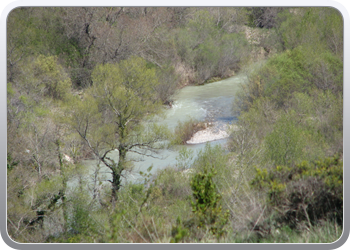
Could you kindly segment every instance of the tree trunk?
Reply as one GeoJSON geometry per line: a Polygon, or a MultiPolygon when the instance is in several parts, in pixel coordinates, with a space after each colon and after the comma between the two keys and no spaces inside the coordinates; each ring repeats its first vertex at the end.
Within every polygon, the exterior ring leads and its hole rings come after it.
{"type": "Polygon", "coordinates": [[[115,203],[118,199],[117,192],[119,191],[121,184],[121,174],[124,169],[124,165],[126,156],[126,150],[124,146],[122,145],[120,145],[118,149],[119,153],[119,157],[117,166],[114,168],[112,174],[113,178],[112,183],[112,203],[114,208],[115,203]]]}
{"type": "Polygon", "coordinates": [[[60,174],[62,177],[62,186],[63,186],[61,190],[59,190],[59,196],[61,197],[62,203],[63,216],[64,224],[64,231],[68,230],[67,229],[67,227],[68,215],[66,205],[66,198],[65,194],[67,187],[67,176],[66,178],[65,172],[62,154],[61,151],[61,143],[59,139],[56,140],[56,141],[58,157],[60,169],[60,174]]]}

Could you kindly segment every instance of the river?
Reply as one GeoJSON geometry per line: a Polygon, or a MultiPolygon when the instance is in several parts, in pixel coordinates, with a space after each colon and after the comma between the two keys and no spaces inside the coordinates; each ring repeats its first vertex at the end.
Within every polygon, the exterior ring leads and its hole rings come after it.
{"type": "MultiPolygon", "coordinates": [[[[227,79],[199,86],[187,86],[179,90],[173,99],[173,105],[165,111],[165,118],[160,122],[167,125],[169,129],[173,130],[180,121],[184,121],[190,118],[202,121],[209,120],[214,124],[214,129],[224,129],[226,125],[234,123],[238,119],[232,113],[233,102],[235,94],[246,77],[242,74],[231,77],[227,79]]],[[[169,166],[175,166],[177,162],[178,151],[174,150],[161,150],[157,155],[160,159],[144,156],[138,156],[138,161],[134,162],[133,170],[125,175],[124,181],[138,182],[140,179],[139,171],[145,172],[152,165],[151,173],[154,174],[157,170],[165,168],[169,166]]],[[[101,165],[99,172],[99,180],[103,181],[110,179],[109,169],[101,165]]],[[[179,147],[184,147],[193,150],[194,156],[205,146],[205,142],[200,144],[184,145],[179,147]]],[[[90,160],[83,163],[89,168],[90,176],[96,171],[96,162],[90,160]]],[[[220,144],[225,144],[226,138],[220,140],[212,141],[209,143],[213,145],[220,144]]],[[[110,157],[117,159],[117,152],[110,157]]],[[[135,155],[129,154],[128,157],[135,157],[135,155]]]]}

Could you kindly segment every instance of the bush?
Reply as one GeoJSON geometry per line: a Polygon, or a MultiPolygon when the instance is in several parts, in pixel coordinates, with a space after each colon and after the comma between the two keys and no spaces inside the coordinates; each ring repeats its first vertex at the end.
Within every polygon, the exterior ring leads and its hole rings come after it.
{"type": "Polygon", "coordinates": [[[276,221],[283,223],[292,228],[296,228],[301,222],[306,222],[309,227],[316,224],[321,220],[334,219],[341,225],[343,214],[343,163],[339,156],[330,157],[322,160],[311,162],[304,161],[294,167],[278,166],[269,171],[256,168],[256,174],[251,184],[255,187],[266,192],[268,205],[278,213],[276,221]]]}
{"type": "Polygon", "coordinates": [[[319,151],[326,152],[326,156],[331,156],[337,153],[341,153],[343,149],[342,141],[343,133],[343,99],[341,94],[334,94],[329,90],[325,91],[316,89],[309,94],[303,93],[295,93],[289,105],[299,116],[299,126],[308,131],[312,138],[312,142],[308,144],[308,147],[312,149],[306,154],[308,155],[317,153],[315,148],[319,148],[319,151]]]}
{"type": "Polygon", "coordinates": [[[217,192],[215,183],[213,182],[212,178],[216,173],[213,168],[208,171],[204,170],[204,173],[198,173],[192,178],[191,183],[191,187],[193,192],[194,202],[192,202],[192,211],[195,215],[195,219],[196,223],[199,228],[209,228],[210,233],[211,232],[219,238],[225,234],[224,226],[227,224],[229,215],[228,211],[224,213],[220,204],[221,199],[221,195],[217,192]]]}
{"type": "Polygon", "coordinates": [[[47,56],[39,55],[32,64],[33,68],[31,73],[33,74],[32,84],[35,86],[39,86],[41,92],[42,92],[46,95],[51,97],[55,99],[61,99],[61,100],[65,99],[68,94],[70,90],[72,85],[71,80],[63,67],[58,63],[58,59],[54,56],[50,56],[46,57],[47,56]]]}
{"type": "Polygon", "coordinates": [[[169,66],[163,68],[158,70],[157,72],[159,79],[160,84],[156,86],[156,90],[162,103],[167,105],[171,105],[173,95],[176,93],[179,82],[179,77],[176,73],[173,67],[169,66]]]}
{"type": "Polygon", "coordinates": [[[189,181],[183,173],[176,170],[172,168],[167,168],[157,172],[156,181],[156,187],[161,191],[161,197],[165,200],[168,205],[175,203],[181,200],[187,200],[187,199],[191,192],[189,185],[189,181]]]}
{"type": "Polygon", "coordinates": [[[284,115],[275,123],[272,132],[268,134],[265,138],[266,148],[266,155],[267,159],[273,161],[277,165],[281,165],[292,164],[303,158],[304,148],[306,146],[305,135],[305,131],[297,125],[296,119],[291,115],[288,116],[284,115]]]}
{"type": "Polygon", "coordinates": [[[283,106],[286,100],[290,99],[294,91],[304,92],[308,92],[312,84],[307,80],[312,77],[310,73],[306,67],[306,57],[304,52],[301,48],[297,48],[290,51],[289,50],[279,55],[274,57],[270,60],[268,62],[263,70],[265,74],[262,80],[265,84],[264,89],[264,95],[269,97],[276,102],[277,106],[283,106]]]}
{"type": "Polygon", "coordinates": [[[172,142],[174,144],[186,144],[186,141],[190,140],[193,135],[197,132],[206,128],[206,126],[205,122],[200,122],[191,118],[190,120],[183,122],[179,121],[178,124],[175,129],[174,134],[174,138],[172,142]]]}
{"type": "Polygon", "coordinates": [[[170,243],[178,243],[184,240],[184,239],[188,234],[188,230],[185,228],[183,228],[182,222],[180,218],[181,217],[178,217],[176,222],[176,226],[173,226],[172,229],[171,233],[172,237],[170,241],[170,243]]]}

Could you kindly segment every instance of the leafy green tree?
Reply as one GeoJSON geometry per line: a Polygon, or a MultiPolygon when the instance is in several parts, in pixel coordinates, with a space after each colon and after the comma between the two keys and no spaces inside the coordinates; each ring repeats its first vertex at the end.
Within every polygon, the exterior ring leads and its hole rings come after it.
{"type": "Polygon", "coordinates": [[[155,88],[158,84],[155,70],[147,67],[146,61],[141,58],[135,57],[130,58],[117,64],[112,64],[98,65],[92,73],[93,85],[82,102],[80,99],[73,100],[74,105],[70,112],[70,122],[72,126],[80,135],[96,158],[112,171],[112,200],[117,201],[117,193],[120,187],[121,183],[122,172],[128,168],[128,163],[132,159],[127,159],[127,154],[131,152],[142,155],[154,156],[155,151],[163,146],[162,142],[168,135],[167,128],[146,121],[162,111],[162,105],[158,98],[155,88]],[[109,153],[115,150],[119,151],[117,160],[110,158],[109,153]]]}

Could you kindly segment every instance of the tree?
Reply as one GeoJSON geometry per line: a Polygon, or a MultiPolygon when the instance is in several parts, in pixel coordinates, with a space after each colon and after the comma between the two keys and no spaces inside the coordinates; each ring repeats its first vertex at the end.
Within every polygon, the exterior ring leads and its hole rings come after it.
{"type": "Polygon", "coordinates": [[[72,172],[75,168],[65,160],[64,155],[65,150],[64,143],[66,141],[58,127],[53,122],[51,114],[42,115],[45,113],[40,106],[35,106],[33,111],[28,107],[22,112],[27,114],[18,114],[19,118],[15,117],[13,121],[9,121],[8,126],[10,132],[8,142],[8,164],[7,183],[8,227],[9,235],[14,239],[21,242],[34,242],[43,241],[48,232],[52,232],[53,227],[56,233],[66,230],[66,222],[68,216],[66,212],[66,195],[67,183],[74,173],[72,172]],[[18,120],[19,125],[17,129],[14,127],[18,120]]]}
{"type": "Polygon", "coordinates": [[[7,81],[12,82],[17,73],[18,69],[18,64],[29,52],[29,48],[28,43],[32,35],[31,30],[25,26],[25,22],[19,18],[22,16],[23,18],[28,15],[23,15],[24,9],[20,8],[13,11],[9,14],[7,25],[7,81]]]}
{"type": "Polygon", "coordinates": [[[273,28],[277,26],[278,20],[277,18],[279,13],[285,9],[282,7],[247,7],[248,23],[249,26],[254,27],[265,28],[269,29],[273,28]]]}
{"type": "Polygon", "coordinates": [[[93,155],[107,167],[112,171],[112,202],[114,203],[117,199],[117,193],[121,185],[122,172],[128,168],[128,162],[133,159],[127,159],[127,153],[132,152],[138,154],[156,157],[153,153],[163,145],[160,142],[167,138],[168,134],[164,127],[151,122],[147,122],[146,120],[161,112],[162,106],[155,89],[159,83],[154,69],[147,68],[147,62],[141,58],[134,57],[116,64],[97,65],[92,74],[93,84],[83,101],[75,99],[75,108],[71,111],[70,122],[73,127],[85,142],[93,155]],[[118,150],[118,159],[114,160],[108,154],[114,150],[118,150]]]}
{"type": "Polygon", "coordinates": [[[326,8],[313,8],[308,7],[304,8],[290,9],[283,12],[279,15],[280,22],[278,26],[278,32],[281,36],[282,42],[286,49],[292,49],[301,45],[305,47],[309,46],[311,51],[323,52],[329,50],[340,58],[342,58],[343,52],[343,20],[338,10],[334,8],[324,7],[326,8]]]}

